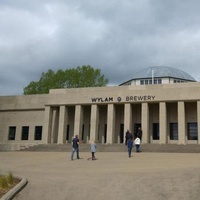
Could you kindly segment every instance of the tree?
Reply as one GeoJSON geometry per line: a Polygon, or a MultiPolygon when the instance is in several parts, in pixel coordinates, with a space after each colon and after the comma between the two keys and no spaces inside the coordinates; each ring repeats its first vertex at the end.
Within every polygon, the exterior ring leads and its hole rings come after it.
{"type": "Polygon", "coordinates": [[[84,64],[82,67],[78,66],[77,68],[72,68],[65,70],[66,71],[60,69],[56,72],[50,69],[45,73],[43,72],[39,80],[40,81],[31,81],[28,86],[27,85],[24,89],[24,93],[25,95],[32,94],[45,94],[49,93],[49,89],[70,88],[91,87],[102,87],[107,85],[108,83],[108,79],[102,74],[100,69],[95,69],[89,65],[85,66],[84,64]]]}

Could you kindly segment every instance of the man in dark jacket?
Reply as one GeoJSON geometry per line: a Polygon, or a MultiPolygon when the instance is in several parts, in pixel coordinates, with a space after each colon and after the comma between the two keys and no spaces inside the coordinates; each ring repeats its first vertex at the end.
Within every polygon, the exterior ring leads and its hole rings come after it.
{"type": "Polygon", "coordinates": [[[129,159],[131,156],[131,154],[133,145],[133,141],[130,137],[127,141],[127,146],[129,159]]]}
{"type": "Polygon", "coordinates": [[[72,147],[71,160],[73,160],[73,157],[76,150],[77,158],[78,160],[79,158],[79,139],[77,134],[73,139],[72,142],[72,147]]]}
{"type": "Polygon", "coordinates": [[[125,145],[127,145],[127,142],[130,137],[132,141],[132,134],[128,131],[130,130],[127,130],[125,138],[125,145]]]}

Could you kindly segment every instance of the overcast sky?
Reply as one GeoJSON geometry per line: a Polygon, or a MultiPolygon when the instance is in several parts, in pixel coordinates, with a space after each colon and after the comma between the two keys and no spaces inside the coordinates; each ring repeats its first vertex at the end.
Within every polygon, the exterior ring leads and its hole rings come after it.
{"type": "Polygon", "coordinates": [[[0,0],[0,96],[9,95],[19,95],[23,94],[23,88],[27,86],[31,81],[38,81],[42,72],[47,72],[48,68],[54,70],[72,68],[84,65],[90,65],[95,68],[101,69],[101,71],[109,81],[109,85],[117,85],[132,78],[136,70],[151,66],[168,66],[180,69],[190,74],[198,81],[200,80],[200,1],[192,0],[80,0],[0,0]]]}

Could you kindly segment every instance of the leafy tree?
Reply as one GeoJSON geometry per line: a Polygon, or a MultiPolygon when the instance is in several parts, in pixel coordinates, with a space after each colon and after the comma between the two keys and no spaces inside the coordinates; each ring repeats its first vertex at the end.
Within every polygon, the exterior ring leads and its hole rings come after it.
{"type": "Polygon", "coordinates": [[[56,72],[50,69],[45,73],[43,72],[39,80],[40,81],[31,81],[28,86],[27,85],[24,89],[24,93],[25,95],[30,94],[45,94],[49,93],[49,89],[70,88],[91,87],[99,87],[106,86],[108,82],[108,81],[102,73],[101,75],[101,70],[99,69],[95,69],[89,65],[85,66],[84,64],[82,67],[78,66],[77,68],[72,68],[65,70],[61,70],[61,69],[56,72]]]}

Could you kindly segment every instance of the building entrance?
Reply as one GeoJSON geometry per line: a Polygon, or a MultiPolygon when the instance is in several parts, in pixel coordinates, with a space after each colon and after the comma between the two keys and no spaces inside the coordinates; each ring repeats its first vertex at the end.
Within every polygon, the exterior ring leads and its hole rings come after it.
{"type": "Polygon", "coordinates": [[[124,124],[120,124],[120,143],[124,143],[124,124]]]}
{"type": "Polygon", "coordinates": [[[141,128],[141,123],[138,123],[134,124],[134,130],[133,128],[134,132],[133,131],[134,140],[137,136],[137,135],[139,127],[141,128]]]}

